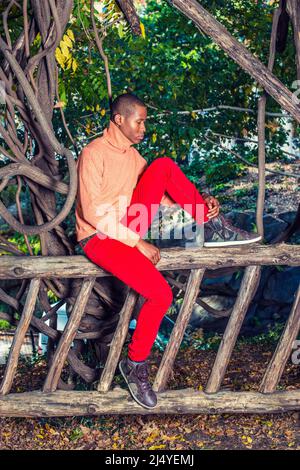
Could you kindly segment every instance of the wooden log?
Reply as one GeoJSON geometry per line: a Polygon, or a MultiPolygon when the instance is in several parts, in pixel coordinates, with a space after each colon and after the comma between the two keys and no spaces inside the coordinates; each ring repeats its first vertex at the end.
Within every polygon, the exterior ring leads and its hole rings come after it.
{"type": "Polygon", "coordinates": [[[18,326],[16,330],[8,358],[2,383],[0,389],[0,394],[2,395],[6,394],[10,391],[17,367],[20,353],[22,345],[32,317],[33,315],[40,286],[40,279],[33,279],[30,283],[29,290],[27,295],[26,300],[20,320],[18,326]]]}
{"type": "Polygon", "coordinates": [[[68,186],[66,183],[57,180],[53,177],[44,173],[41,169],[33,165],[26,161],[21,163],[12,163],[5,168],[5,176],[8,177],[14,176],[21,175],[30,179],[34,181],[38,181],[42,186],[66,195],[68,194],[68,186]]]}
{"type": "Polygon", "coordinates": [[[91,383],[96,380],[97,376],[97,371],[94,369],[83,363],[77,356],[76,352],[71,348],[68,353],[67,358],[68,364],[72,367],[73,371],[76,371],[76,374],[83,378],[84,382],[91,383]]]}
{"type": "Polygon", "coordinates": [[[264,375],[263,379],[259,388],[259,391],[263,393],[270,393],[274,392],[284,370],[286,364],[293,348],[293,344],[297,337],[300,327],[300,285],[299,285],[295,298],[291,312],[282,335],[277,345],[276,349],[264,375]]]}
{"type": "Polygon", "coordinates": [[[118,0],[117,5],[119,6],[123,13],[132,30],[133,34],[140,36],[142,35],[141,26],[140,20],[135,8],[133,0],[118,0]]]}
{"type": "Polygon", "coordinates": [[[100,380],[98,386],[98,391],[102,392],[106,392],[109,390],[122,350],[123,345],[125,341],[131,316],[136,302],[139,295],[136,291],[130,289],[128,293],[123,307],[120,313],[120,318],[112,341],[110,347],[109,352],[104,369],[103,369],[100,380]]]}
{"type": "Polygon", "coordinates": [[[171,4],[194,22],[198,28],[212,38],[214,42],[220,46],[224,51],[248,73],[289,113],[300,123],[300,114],[299,101],[288,88],[284,86],[280,80],[258,59],[240,42],[232,36],[222,24],[217,20],[195,0],[169,0],[171,4]]]}
{"type": "MultiPolygon", "coordinates": [[[[67,360],[71,367],[75,370],[78,375],[84,379],[88,383],[92,382],[96,379],[97,371],[91,368],[82,362],[76,355],[72,348],[68,353],[67,360]]],[[[31,319],[31,325],[40,332],[57,342],[61,335],[60,331],[55,330],[46,324],[43,320],[33,316],[31,319]]],[[[92,338],[92,339],[104,336],[102,331],[101,331],[90,335],[89,334],[77,333],[74,339],[92,338]]],[[[111,324],[109,321],[106,326],[111,324]]],[[[0,311],[0,319],[2,315],[0,311]]],[[[5,319],[7,318],[4,316],[2,317],[5,319]]],[[[14,321],[18,324],[20,322],[14,321]]],[[[9,322],[12,322],[11,318],[9,322]]]]}
{"type": "Polygon", "coordinates": [[[128,415],[151,415],[155,414],[162,415],[231,413],[258,413],[262,414],[273,413],[280,413],[300,409],[300,390],[288,391],[282,391],[267,395],[256,392],[234,392],[224,391],[211,395],[191,389],[165,391],[158,394],[158,405],[153,409],[149,410],[142,407],[132,399],[128,391],[117,387],[107,393],[101,393],[97,391],[58,391],[51,393],[34,392],[15,394],[10,394],[0,398],[0,417],[20,417],[77,416],[92,415],[97,416],[123,414],[128,415]]]}
{"type": "Polygon", "coordinates": [[[43,390],[44,392],[55,391],[66,359],[73,340],[74,339],[86,306],[87,302],[95,281],[95,278],[88,278],[83,280],[82,286],[78,297],[74,305],[71,313],[53,357],[53,360],[44,384],[43,390]]]}
{"type": "Polygon", "coordinates": [[[246,268],[236,302],[234,306],[223,336],[206,388],[206,393],[216,393],[220,387],[223,379],[235,344],[243,321],[251,301],[256,291],[259,281],[261,268],[258,266],[251,266],[246,268]]]}
{"type": "MultiPolygon", "coordinates": [[[[281,243],[274,245],[254,244],[235,247],[211,248],[169,248],[161,250],[161,259],[155,267],[160,271],[199,269],[203,268],[212,269],[235,266],[266,265],[279,265],[300,266],[300,246],[281,243]]],[[[90,261],[84,256],[37,256],[33,257],[1,255],[0,279],[45,278],[68,278],[101,277],[111,276],[112,274],[102,269],[90,261]]]]}
{"type": "Polygon", "coordinates": [[[205,269],[198,269],[194,270],[191,270],[188,281],[186,290],[183,301],[169,340],[164,353],[153,385],[153,390],[157,391],[161,391],[165,389],[168,380],[185,331],[192,312],[193,306],[198,295],[199,288],[205,271],[205,269]]]}

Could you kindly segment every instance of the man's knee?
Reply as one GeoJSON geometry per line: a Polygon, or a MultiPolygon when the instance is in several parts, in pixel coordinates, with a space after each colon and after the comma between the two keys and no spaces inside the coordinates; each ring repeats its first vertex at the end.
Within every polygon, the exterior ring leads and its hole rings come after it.
{"type": "Polygon", "coordinates": [[[153,166],[157,166],[167,168],[175,164],[176,164],[172,158],[165,156],[164,157],[160,157],[154,160],[152,163],[153,166]]]}

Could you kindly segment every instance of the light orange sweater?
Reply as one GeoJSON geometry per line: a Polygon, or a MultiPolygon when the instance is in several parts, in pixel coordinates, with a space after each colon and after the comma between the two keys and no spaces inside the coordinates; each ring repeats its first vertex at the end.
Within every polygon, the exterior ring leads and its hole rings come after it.
{"type": "Polygon", "coordinates": [[[78,187],[75,212],[77,242],[99,231],[132,247],[136,245],[140,238],[138,234],[118,222],[126,212],[126,208],[130,203],[131,197],[139,177],[146,167],[147,162],[132,145],[131,141],[123,134],[116,124],[110,121],[109,127],[105,129],[102,136],[94,140],[83,149],[77,161],[78,181],[78,187]]]}

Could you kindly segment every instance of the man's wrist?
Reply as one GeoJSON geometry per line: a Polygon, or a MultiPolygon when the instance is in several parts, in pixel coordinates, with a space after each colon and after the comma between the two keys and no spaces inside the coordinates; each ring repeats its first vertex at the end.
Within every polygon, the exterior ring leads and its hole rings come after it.
{"type": "Polygon", "coordinates": [[[140,244],[140,242],[142,239],[140,236],[137,241],[136,241],[134,245],[135,247],[140,244]]]}

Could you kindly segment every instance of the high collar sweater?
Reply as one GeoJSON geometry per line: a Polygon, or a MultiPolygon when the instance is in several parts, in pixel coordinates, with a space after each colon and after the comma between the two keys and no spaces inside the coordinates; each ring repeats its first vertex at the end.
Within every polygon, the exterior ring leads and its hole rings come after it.
{"type": "Polygon", "coordinates": [[[82,151],[77,161],[78,185],[75,212],[77,242],[95,233],[103,234],[118,240],[127,245],[134,247],[140,239],[140,235],[119,222],[126,212],[126,207],[130,204],[131,196],[140,176],[147,166],[147,162],[133,146],[132,142],[126,137],[114,122],[110,121],[108,128],[104,129],[103,135],[89,143],[82,151]]]}

